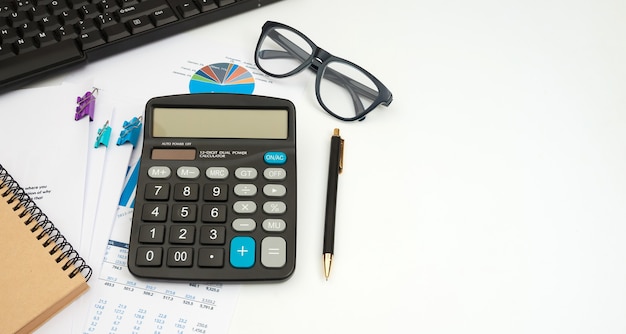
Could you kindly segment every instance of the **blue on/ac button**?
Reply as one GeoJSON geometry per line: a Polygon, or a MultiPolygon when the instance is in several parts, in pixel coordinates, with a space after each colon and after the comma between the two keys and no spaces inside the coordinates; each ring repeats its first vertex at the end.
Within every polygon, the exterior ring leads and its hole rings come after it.
{"type": "Polygon", "coordinates": [[[269,151],[271,152],[266,152],[264,155],[264,160],[267,164],[274,165],[280,165],[285,164],[287,159],[287,155],[283,152],[269,151]]]}
{"type": "Polygon", "coordinates": [[[255,240],[250,237],[235,237],[231,240],[230,247],[230,261],[231,265],[235,268],[249,268],[253,266],[255,261],[255,240]]]}

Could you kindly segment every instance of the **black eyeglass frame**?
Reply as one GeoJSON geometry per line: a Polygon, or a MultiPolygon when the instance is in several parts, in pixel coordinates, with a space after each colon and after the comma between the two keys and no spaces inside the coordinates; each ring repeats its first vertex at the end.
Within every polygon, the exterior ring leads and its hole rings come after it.
{"type": "Polygon", "coordinates": [[[366,115],[380,105],[388,106],[392,102],[393,98],[391,91],[373,75],[358,65],[345,59],[333,55],[318,46],[305,35],[298,30],[284,24],[268,20],[262,27],[262,31],[255,50],[255,63],[262,72],[273,77],[282,78],[294,75],[308,68],[316,73],[316,82],[315,87],[317,100],[324,110],[334,117],[344,121],[364,120],[366,115]],[[356,110],[362,109],[353,117],[345,117],[338,115],[328,108],[321,98],[320,91],[320,85],[325,74],[327,79],[345,87],[351,94],[356,110]],[[269,38],[283,47],[289,53],[288,57],[300,58],[301,64],[291,71],[283,74],[272,73],[263,68],[259,62],[259,57],[272,58],[285,58],[284,52],[269,50],[259,50],[265,38],[269,38]],[[327,67],[332,62],[344,63],[359,70],[373,82],[378,90],[377,94],[371,89],[327,67]],[[310,54],[277,32],[275,29],[285,29],[297,35],[307,42],[311,48],[310,54]],[[365,110],[356,94],[367,96],[373,100],[372,104],[365,110]],[[271,31],[275,34],[270,36],[271,31]]]}

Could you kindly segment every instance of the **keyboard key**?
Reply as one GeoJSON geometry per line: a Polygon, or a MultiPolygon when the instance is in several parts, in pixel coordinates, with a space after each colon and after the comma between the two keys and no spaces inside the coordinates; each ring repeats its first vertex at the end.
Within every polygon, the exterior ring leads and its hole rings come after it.
{"type": "Polygon", "coordinates": [[[0,30],[0,40],[5,44],[9,44],[14,42],[18,40],[19,36],[17,32],[17,29],[13,28],[6,28],[0,30]]]}
{"type": "Polygon", "coordinates": [[[100,15],[97,5],[93,4],[82,5],[78,10],[78,13],[82,19],[92,19],[100,15]]]}
{"type": "Polygon", "coordinates": [[[68,4],[69,4],[71,8],[78,8],[84,5],[85,5],[89,4],[89,0],[68,0],[68,4]]]}
{"type": "Polygon", "coordinates": [[[26,53],[37,49],[37,48],[32,38],[26,38],[24,39],[18,39],[14,44],[18,51],[18,55],[26,53]]]}
{"type": "Polygon", "coordinates": [[[47,32],[51,32],[60,27],[61,25],[59,21],[56,16],[49,15],[43,17],[39,20],[39,24],[42,31],[47,32]]]}
{"type": "Polygon", "coordinates": [[[14,57],[16,55],[14,51],[13,52],[14,48],[9,44],[1,44],[0,47],[0,61],[4,59],[6,59],[14,57]]]}
{"type": "Polygon", "coordinates": [[[121,7],[125,8],[128,7],[130,7],[139,4],[139,1],[137,0],[119,0],[121,7]]]}
{"type": "Polygon", "coordinates": [[[79,35],[83,34],[84,33],[88,33],[93,31],[98,30],[95,20],[89,19],[87,20],[81,20],[76,24],[75,25],[76,30],[77,30],[79,35]]]}
{"type": "Polygon", "coordinates": [[[196,15],[200,13],[199,9],[192,0],[188,0],[190,1],[185,1],[178,5],[177,8],[180,14],[185,18],[190,17],[196,15]]]}
{"type": "Polygon", "coordinates": [[[72,25],[65,25],[55,30],[55,32],[56,38],[62,41],[67,40],[74,40],[78,38],[78,34],[74,26],[72,25]]]}
{"type": "Polygon", "coordinates": [[[49,13],[56,16],[59,15],[70,8],[69,7],[66,1],[64,0],[53,0],[48,6],[49,13]]]}
{"type": "Polygon", "coordinates": [[[102,13],[111,13],[116,11],[120,8],[121,8],[117,2],[118,1],[112,0],[103,0],[98,3],[99,8],[102,13]]]}
{"type": "Polygon", "coordinates": [[[101,45],[105,43],[105,41],[101,34],[98,30],[90,30],[92,31],[82,33],[80,36],[79,40],[81,44],[83,50],[85,50],[101,45]]]}
{"type": "Polygon", "coordinates": [[[33,1],[29,0],[20,0],[15,2],[17,12],[18,11],[27,11],[33,8],[34,4],[33,1]]]}
{"type": "Polygon", "coordinates": [[[212,0],[197,0],[197,2],[202,12],[205,12],[219,8],[216,2],[212,0]]]}
{"type": "Polygon", "coordinates": [[[38,33],[42,31],[39,29],[39,25],[34,22],[28,22],[26,23],[21,25],[18,29],[18,31],[19,35],[23,37],[23,38],[32,37],[38,34],[38,33]]]}
{"type": "Polygon", "coordinates": [[[172,10],[168,8],[164,9],[162,9],[154,11],[150,16],[151,20],[152,19],[155,26],[159,26],[176,21],[179,18],[177,18],[172,10]]]}
{"type": "Polygon", "coordinates": [[[15,12],[8,16],[8,19],[12,27],[17,27],[30,21],[29,16],[28,18],[28,13],[24,11],[19,11],[21,12],[15,12]]]}
{"type": "Polygon", "coordinates": [[[114,17],[111,13],[106,13],[98,15],[97,15],[94,20],[94,21],[96,25],[99,29],[103,29],[110,26],[117,24],[117,22],[114,17]]]}
{"type": "Polygon", "coordinates": [[[44,5],[40,5],[33,7],[29,12],[31,16],[31,20],[34,21],[38,21],[45,17],[49,15],[48,12],[47,7],[44,5]]]}
{"type": "Polygon", "coordinates": [[[104,28],[103,33],[105,39],[109,42],[120,39],[126,37],[130,35],[130,31],[127,29],[126,25],[122,23],[120,23],[104,28]]]}
{"type": "Polygon", "coordinates": [[[41,32],[36,36],[35,40],[38,48],[43,47],[51,45],[57,43],[57,41],[54,37],[52,33],[41,32]]]}
{"type": "Polygon", "coordinates": [[[75,10],[67,10],[62,12],[58,15],[63,25],[71,25],[76,24],[80,22],[80,16],[79,16],[77,11],[75,10]]]}
{"type": "Polygon", "coordinates": [[[154,28],[154,26],[147,16],[146,17],[145,15],[138,18],[132,20],[127,23],[130,29],[131,33],[131,34],[135,34],[149,30],[153,28],[154,28]]]}

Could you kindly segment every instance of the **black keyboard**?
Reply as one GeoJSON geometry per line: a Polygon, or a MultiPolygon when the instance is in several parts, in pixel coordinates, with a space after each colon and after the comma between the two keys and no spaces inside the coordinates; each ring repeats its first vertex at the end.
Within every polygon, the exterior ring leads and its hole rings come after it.
{"type": "Polygon", "coordinates": [[[279,0],[0,0],[0,93],[13,89],[55,71],[68,68],[74,65],[84,64],[88,60],[95,60],[182,32],[189,29],[260,7],[279,0]]]}

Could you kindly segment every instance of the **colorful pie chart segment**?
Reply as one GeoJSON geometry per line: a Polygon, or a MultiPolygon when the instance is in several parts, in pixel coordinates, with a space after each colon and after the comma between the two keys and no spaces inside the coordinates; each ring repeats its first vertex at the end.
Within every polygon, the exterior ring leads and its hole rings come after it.
{"type": "Polygon", "coordinates": [[[255,86],[254,78],[248,70],[241,66],[230,63],[217,63],[205,66],[198,70],[192,77],[189,84],[189,89],[190,93],[224,93],[251,94],[255,86]]]}

